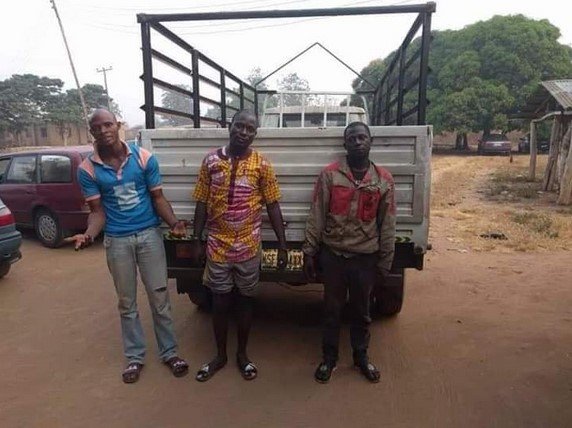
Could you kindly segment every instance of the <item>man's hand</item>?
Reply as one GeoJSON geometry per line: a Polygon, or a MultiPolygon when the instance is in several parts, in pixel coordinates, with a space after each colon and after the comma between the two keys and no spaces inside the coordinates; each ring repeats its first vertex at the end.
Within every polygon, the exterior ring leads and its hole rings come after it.
{"type": "Polygon", "coordinates": [[[64,238],[64,242],[69,243],[74,242],[75,244],[75,250],[77,251],[87,247],[93,243],[93,238],[88,234],[83,233],[85,234],[77,234],[71,237],[64,238]]]}
{"type": "Polygon", "coordinates": [[[178,238],[182,238],[186,237],[187,233],[187,222],[184,220],[177,220],[172,226],[170,230],[172,236],[178,238]]]}
{"type": "Polygon", "coordinates": [[[283,248],[279,248],[278,250],[277,257],[277,266],[279,270],[284,270],[286,267],[288,263],[288,254],[287,249],[283,248]]]}
{"type": "Polygon", "coordinates": [[[303,270],[306,276],[309,281],[312,281],[316,279],[316,270],[315,261],[314,257],[306,254],[304,254],[303,266],[303,270]]]}

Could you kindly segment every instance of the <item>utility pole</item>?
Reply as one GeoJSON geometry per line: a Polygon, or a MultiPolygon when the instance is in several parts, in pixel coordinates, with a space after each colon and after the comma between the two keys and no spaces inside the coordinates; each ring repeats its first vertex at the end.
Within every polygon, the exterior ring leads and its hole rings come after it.
{"type": "Polygon", "coordinates": [[[87,138],[90,142],[89,127],[89,123],[87,109],[85,101],[77,75],[69,47],[67,41],[62,23],[54,0],[49,0],[51,3],[58,21],[70,63],[79,95],[82,107],[86,128],[87,138]]]}
{"type": "Polygon", "coordinates": [[[108,110],[111,111],[111,100],[109,94],[107,82],[106,72],[112,70],[112,66],[107,67],[109,68],[101,67],[103,68],[97,68],[96,71],[99,72],[103,73],[104,79],[105,93],[106,91],[107,100],[108,110]]]}

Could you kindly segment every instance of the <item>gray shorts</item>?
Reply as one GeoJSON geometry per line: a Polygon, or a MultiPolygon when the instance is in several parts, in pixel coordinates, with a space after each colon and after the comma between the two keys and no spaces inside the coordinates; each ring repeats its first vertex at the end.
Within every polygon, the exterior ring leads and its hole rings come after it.
{"type": "Polygon", "coordinates": [[[254,296],[259,279],[261,256],[260,254],[253,258],[242,262],[228,263],[218,263],[208,259],[203,274],[203,281],[204,285],[211,289],[212,292],[218,294],[230,293],[235,286],[243,296],[254,296]]]}

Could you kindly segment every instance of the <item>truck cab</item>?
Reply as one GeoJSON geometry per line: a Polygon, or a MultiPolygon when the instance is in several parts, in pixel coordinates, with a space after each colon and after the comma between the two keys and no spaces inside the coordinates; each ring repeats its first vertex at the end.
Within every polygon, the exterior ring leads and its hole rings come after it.
{"type": "MultiPolygon", "coordinates": [[[[260,127],[265,128],[290,128],[345,127],[350,123],[356,121],[368,124],[368,112],[364,108],[350,104],[353,93],[300,91],[280,91],[265,99],[260,115],[260,127]],[[279,106],[269,107],[269,100],[276,100],[279,106]],[[285,105],[287,100],[293,100],[299,104],[293,105],[285,105]]],[[[361,99],[362,104],[367,105],[364,99],[361,99]]]]}

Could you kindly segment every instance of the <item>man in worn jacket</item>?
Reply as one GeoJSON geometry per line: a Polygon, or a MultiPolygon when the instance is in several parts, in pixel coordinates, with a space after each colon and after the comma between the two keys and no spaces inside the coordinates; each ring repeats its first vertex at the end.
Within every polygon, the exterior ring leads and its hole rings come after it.
{"type": "Polygon", "coordinates": [[[350,333],[354,364],[369,381],[378,383],[380,376],[379,371],[368,359],[367,351],[370,337],[368,327],[370,323],[370,295],[376,282],[390,271],[394,254],[396,208],[394,194],[394,182],[390,173],[369,160],[369,156],[372,140],[368,126],[360,121],[348,124],[344,132],[344,146],[347,156],[327,166],[321,173],[316,183],[311,211],[307,223],[304,247],[304,270],[311,281],[316,278],[316,260],[318,258],[324,284],[325,316],[322,343],[323,360],[315,371],[315,380],[321,383],[328,382],[337,363],[341,312],[345,304],[348,291],[351,314],[351,326],[350,333]]]}

